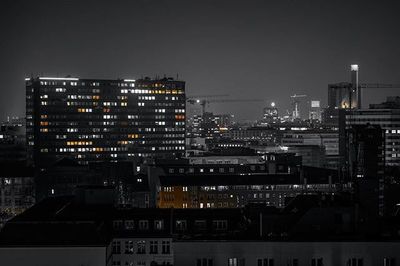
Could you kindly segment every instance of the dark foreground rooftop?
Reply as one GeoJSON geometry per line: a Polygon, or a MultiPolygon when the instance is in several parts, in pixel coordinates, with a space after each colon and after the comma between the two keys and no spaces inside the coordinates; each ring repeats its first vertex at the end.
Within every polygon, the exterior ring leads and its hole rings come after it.
{"type": "Polygon", "coordinates": [[[355,206],[348,195],[323,195],[313,194],[299,196],[292,200],[285,209],[281,210],[263,205],[253,204],[241,209],[192,209],[118,208],[110,204],[96,204],[84,202],[82,198],[72,196],[47,198],[8,222],[0,233],[0,246],[107,246],[112,238],[141,237],[169,237],[177,241],[201,240],[278,241],[399,241],[400,218],[395,216],[386,220],[362,219],[362,210],[355,206]]]}

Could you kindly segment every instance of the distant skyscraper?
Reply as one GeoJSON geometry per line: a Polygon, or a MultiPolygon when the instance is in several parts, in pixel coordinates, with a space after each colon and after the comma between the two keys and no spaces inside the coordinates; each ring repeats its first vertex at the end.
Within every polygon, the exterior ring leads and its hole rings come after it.
{"type": "Polygon", "coordinates": [[[316,100],[312,100],[311,103],[309,115],[309,119],[312,121],[321,121],[321,112],[320,101],[316,100]]]}
{"type": "Polygon", "coordinates": [[[84,164],[93,161],[123,161],[135,157],[164,157],[179,156],[185,153],[185,82],[167,78],[155,80],[148,78],[137,80],[112,80],[38,77],[26,79],[26,104],[28,155],[37,165],[47,165],[62,157],[70,157],[84,164]]]}
{"type": "Polygon", "coordinates": [[[361,103],[362,99],[361,90],[362,90],[359,84],[358,72],[359,68],[358,65],[351,65],[351,82],[344,82],[333,84],[328,84],[328,107],[324,110],[323,119],[325,124],[338,125],[339,114],[339,110],[344,109],[348,110],[351,109],[361,109],[361,103]]]}
{"type": "Polygon", "coordinates": [[[279,122],[278,111],[275,102],[272,102],[270,106],[265,107],[263,110],[263,118],[262,122],[268,124],[275,123],[279,122]]]}

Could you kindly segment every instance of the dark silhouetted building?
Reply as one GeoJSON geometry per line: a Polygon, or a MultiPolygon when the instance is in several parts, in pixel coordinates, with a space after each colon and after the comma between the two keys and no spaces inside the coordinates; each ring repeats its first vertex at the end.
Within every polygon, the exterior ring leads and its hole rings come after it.
{"type": "Polygon", "coordinates": [[[0,233],[0,256],[4,265],[58,265],[62,262],[65,266],[88,265],[121,266],[119,265],[137,266],[174,265],[178,266],[195,265],[226,265],[230,266],[251,265],[305,265],[318,266],[349,265],[354,266],[395,265],[400,258],[398,252],[400,245],[398,233],[399,224],[392,223],[393,229],[382,235],[378,233],[371,238],[357,229],[357,210],[346,195],[303,195],[298,197],[282,210],[260,204],[254,204],[238,209],[126,209],[116,208],[104,201],[103,197],[96,203],[97,196],[82,197],[82,190],[77,197],[61,197],[46,199],[27,211],[8,222],[0,233]]]}
{"type": "Polygon", "coordinates": [[[26,161],[27,157],[26,150],[26,137],[25,119],[20,119],[14,118],[7,121],[1,123],[0,128],[0,162],[17,162],[26,161]]]}
{"type": "Polygon", "coordinates": [[[348,129],[348,153],[347,160],[349,164],[349,174],[356,187],[356,194],[359,198],[361,207],[365,208],[371,216],[384,216],[384,181],[385,159],[385,138],[384,132],[380,126],[367,124],[368,125],[355,125],[348,129]]]}
{"type": "Polygon", "coordinates": [[[63,158],[52,165],[40,170],[36,175],[36,197],[37,201],[41,200],[48,197],[73,195],[76,189],[80,187],[110,187],[114,189],[114,204],[121,206],[138,207],[142,208],[155,206],[155,202],[149,190],[148,181],[146,176],[142,176],[137,173],[134,163],[130,162],[92,162],[87,165],[78,164],[77,162],[68,158],[63,158]]]}
{"type": "Polygon", "coordinates": [[[0,229],[4,224],[5,222],[16,215],[21,213],[30,207],[35,203],[35,195],[34,172],[33,168],[25,166],[25,162],[8,162],[0,164],[0,229]]]}

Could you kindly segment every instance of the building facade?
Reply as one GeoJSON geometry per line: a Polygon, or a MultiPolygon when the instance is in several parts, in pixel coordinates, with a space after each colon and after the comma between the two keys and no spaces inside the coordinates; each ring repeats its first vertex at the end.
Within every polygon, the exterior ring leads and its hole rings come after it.
{"type": "Polygon", "coordinates": [[[24,119],[14,118],[4,122],[0,124],[0,162],[7,162],[26,161],[26,132],[25,123],[24,119]]]}
{"type": "Polygon", "coordinates": [[[33,169],[31,167],[27,167],[23,164],[15,163],[9,163],[5,164],[0,164],[0,229],[6,221],[28,209],[35,203],[35,196],[34,173],[33,169]]]}
{"type": "Polygon", "coordinates": [[[385,134],[385,166],[400,166],[400,104],[396,105],[393,105],[388,102],[387,104],[375,105],[371,105],[372,108],[368,109],[363,109],[350,111],[346,112],[345,119],[345,128],[349,129],[354,125],[364,125],[368,124],[373,125],[377,125],[381,127],[385,134]]]}
{"type": "Polygon", "coordinates": [[[333,169],[337,169],[339,161],[339,132],[335,130],[308,130],[304,131],[291,131],[285,132],[281,141],[282,145],[286,147],[299,146],[307,146],[311,145],[323,147],[326,159],[326,164],[321,166],[333,169]]]}
{"type": "Polygon", "coordinates": [[[83,164],[94,161],[122,161],[137,157],[166,157],[183,155],[185,150],[185,82],[167,78],[154,80],[149,78],[137,80],[112,80],[38,77],[26,79],[26,106],[28,157],[37,165],[47,165],[62,157],[70,157],[83,164]]]}

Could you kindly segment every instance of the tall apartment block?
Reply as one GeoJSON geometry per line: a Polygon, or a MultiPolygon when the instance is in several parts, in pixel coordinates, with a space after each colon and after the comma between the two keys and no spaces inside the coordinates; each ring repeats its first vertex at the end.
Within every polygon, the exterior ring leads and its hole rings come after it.
{"type": "Polygon", "coordinates": [[[122,79],[110,80],[94,79],[37,77],[26,79],[26,106],[28,157],[36,166],[46,166],[61,158],[67,157],[72,158],[83,164],[95,161],[123,161],[130,160],[136,157],[178,157],[184,154],[185,150],[185,82],[175,80],[171,78],[155,79],[146,78],[138,80],[122,79]]]}

